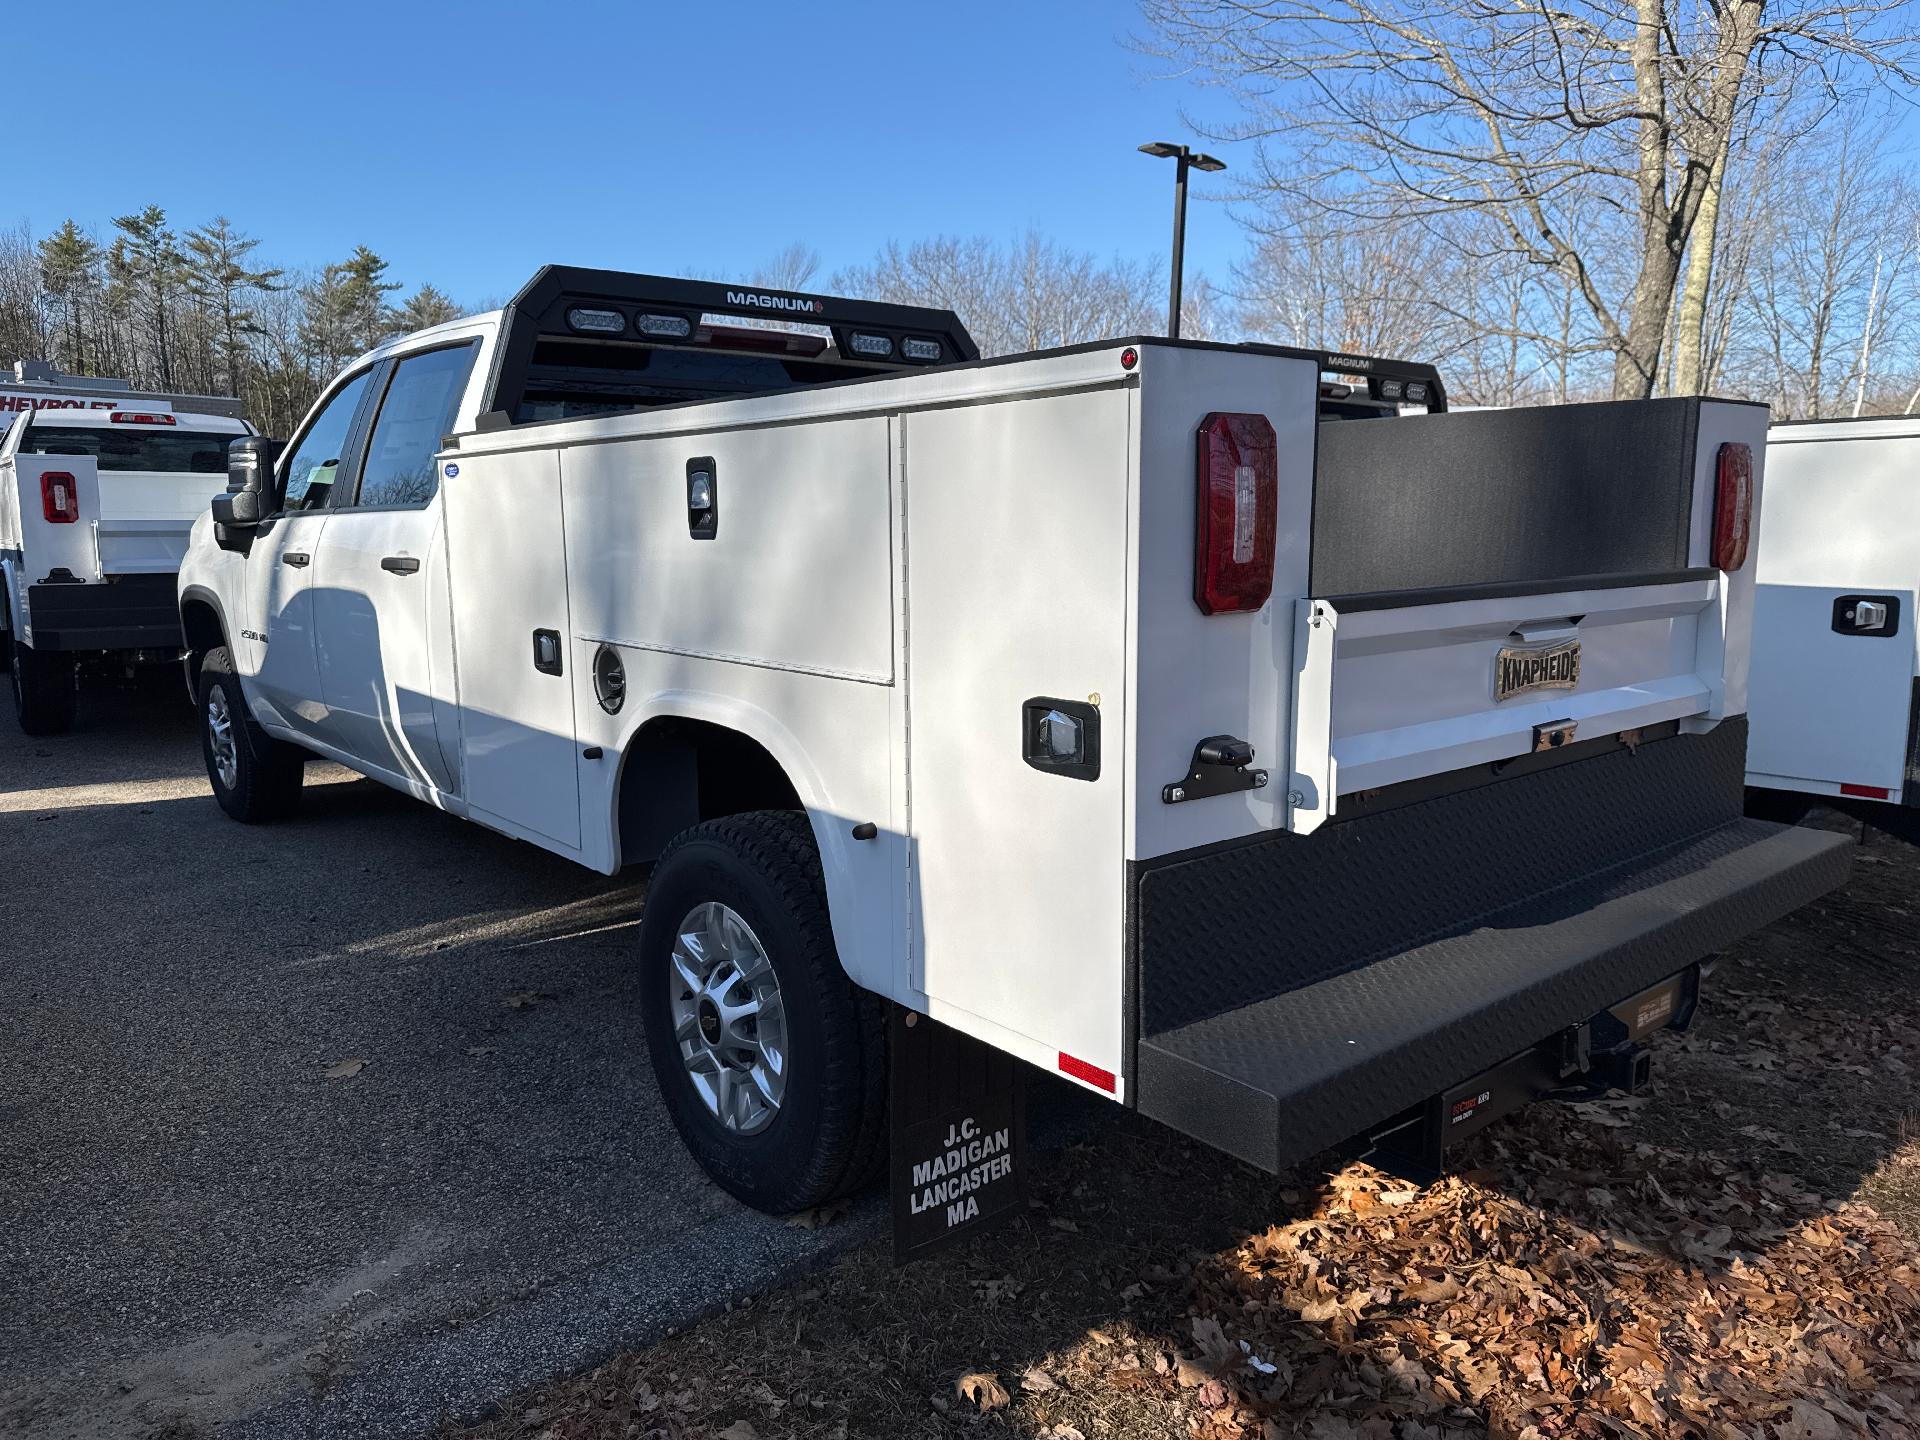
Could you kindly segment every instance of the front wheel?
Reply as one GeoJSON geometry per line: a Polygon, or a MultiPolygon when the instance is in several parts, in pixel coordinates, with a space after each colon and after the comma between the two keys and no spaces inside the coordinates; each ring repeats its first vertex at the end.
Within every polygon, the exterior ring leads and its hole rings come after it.
{"type": "Polygon", "coordinates": [[[58,652],[42,652],[19,641],[17,631],[9,628],[6,637],[11,685],[17,717],[22,731],[30,736],[47,736],[65,732],[72,726],[77,712],[77,684],[73,656],[58,652]]]}
{"type": "Polygon", "coordinates": [[[302,753],[264,733],[251,717],[227,648],[221,647],[209,651],[201,664],[198,699],[202,720],[203,753],[215,798],[227,815],[243,823],[257,823],[287,814],[298,802],[303,776],[302,753]]]}
{"type": "Polygon", "coordinates": [[[884,1157],[886,1068],[883,1004],[848,980],[834,946],[819,858],[806,816],[792,812],[756,812],[705,822],[676,837],[658,862],[649,885],[640,937],[643,1013],[651,1060],[670,1115],[690,1152],[717,1183],[750,1206],[778,1215],[804,1209],[862,1188],[874,1178],[884,1157]]]}

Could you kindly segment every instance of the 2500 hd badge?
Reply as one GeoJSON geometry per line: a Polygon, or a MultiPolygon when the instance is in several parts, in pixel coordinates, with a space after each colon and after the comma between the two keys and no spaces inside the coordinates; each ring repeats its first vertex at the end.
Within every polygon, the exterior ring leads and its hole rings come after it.
{"type": "Polygon", "coordinates": [[[1494,669],[1495,701],[1503,701],[1517,695],[1542,690],[1572,690],[1579,682],[1581,646],[1579,640],[1569,640],[1546,646],[1506,646],[1497,651],[1494,669]]]}

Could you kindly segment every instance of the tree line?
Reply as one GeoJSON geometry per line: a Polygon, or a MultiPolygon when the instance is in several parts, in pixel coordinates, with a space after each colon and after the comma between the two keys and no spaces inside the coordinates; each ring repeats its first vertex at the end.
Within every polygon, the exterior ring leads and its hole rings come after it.
{"type": "MultiPolygon", "coordinates": [[[[1576,270],[1510,243],[1501,220],[1472,205],[1430,214],[1413,205],[1361,204],[1334,176],[1303,177],[1268,155],[1229,213],[1203,210],[1195,224],[1240,224],[1248,235],[1245,257],[1225,277],[1188,276],[1181,328],[1189,338],[1269,341],[1430,361],[1440,366],[1456,403],[1503,405],[1698,391],[1766,401],[1780,418],[1920,410],[1920,198],[1886,136],[1832,121],[1740,136],[1715,197],[1711,266],[1696,276],[1698,248],[1684,248],[1654,349],[1622,360],[1631,328],[1601,322],[1645,286],[1632,250],[1607,249],[1600,218],[1580,233],[1594,258],[1576,270]]],[[[430,282],[405,289],[368,246],[316,271],[294,271],[259,258],[261,243],[222,217],[180,232],[157,205],[116,217],[104,243],[70,219],[47,236],[0,232],[0,357],[44,358],[70,372],[126,377],[140,386],[239,396],[262,429],[286,436],[340,365],[383,338],[468,313],[430,282]]],[[[1032,231],[1008,240],[949,236],[886,243],[869,261],[828,272],[815,249],[792,243],[748,275],[713,277],[955,309],[988,356],[1163,329],[1167,286],[1163,262],[1097,258],[1032,231]]]]}
{"type": "Polygon", "coordinates": [[[112,219],[112,237],[103,242],[71,219],[38,239],[23,226],[0,237],[0,358],[43,358],[69,373],[125,378],[144,388],[240,397],[253,421],[269,433],[288,435],[323,386],[345,361],[389,336],[455,318],[463,312],[445,293],[425,282],[400,300],[401,283],[388,278],[388,263],[365,245],[314,272],[301,272],[267,264],[256,255],[261,243],[222,215],[184,232],[173,227],[161,206],[151,205],[112,219]]]}

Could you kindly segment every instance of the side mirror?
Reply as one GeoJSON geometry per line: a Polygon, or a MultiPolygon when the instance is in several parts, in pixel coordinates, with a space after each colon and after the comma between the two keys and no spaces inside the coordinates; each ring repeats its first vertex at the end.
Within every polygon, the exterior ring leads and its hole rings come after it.
{"type": "Polygon", "coordinates": [[[271,512],[273,493],[273,468],[282,447],[280,442],[260,435],[238,437],[228,447],[228,486],[225,494],[213,498],[212,505],[214,519],[219,524],[235,527],[257,526],[271,512]]]}
{"type": "Polygon", "coordinates": [[[232,533],[250,531],[258,526],[275,508],[273,468],[282,447],[281,442],[261,436],[243,436],[231,442],[228,452],[228,487],[226,492],[212,498],[211,509],[216,526],[216,537],[225,548],[244,548],[239,542],[246,537],[232,533]]]}

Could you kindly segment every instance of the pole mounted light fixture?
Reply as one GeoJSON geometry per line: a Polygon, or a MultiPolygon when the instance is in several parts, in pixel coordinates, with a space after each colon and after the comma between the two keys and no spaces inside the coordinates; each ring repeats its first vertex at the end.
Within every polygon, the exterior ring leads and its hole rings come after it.
{"type": "Polygon", "coordinates": [[[1179,339],[1183,273],[1183,256],[1188,170],[1192,168],[1211,173],[1226,170],[1225,162],[1206,154],[1195,152],[1189,146],[1168,142],[1152,142],[1138,146],[1139,152],[1158,158],[1171,158],[1177,161],[1169,309],[1167,332],[1170,339],[1179,339]]]}

